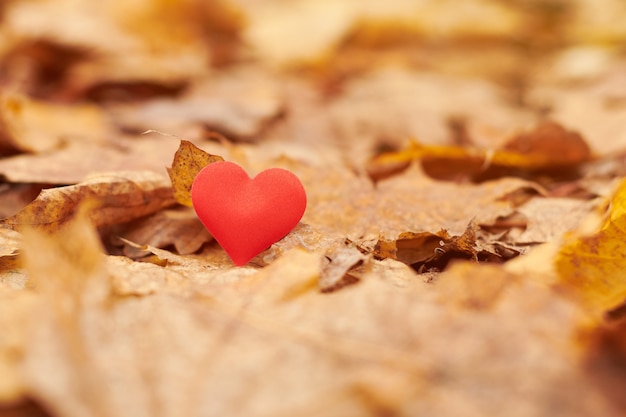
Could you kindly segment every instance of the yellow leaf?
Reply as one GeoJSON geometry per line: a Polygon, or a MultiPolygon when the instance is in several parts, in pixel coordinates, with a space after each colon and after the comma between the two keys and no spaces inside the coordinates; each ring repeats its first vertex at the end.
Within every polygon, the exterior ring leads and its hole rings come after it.
{"type": "Polygon", "coordinates": [[[225,160],[220,156],[210,154],[198,148],[190,142],[185,140],[181,140],[180,146],[175,155],[172,163],[172,167],[167,170],[171,180],[176,201],[183,205],[192,207],[191,195],[190,191],[194,179],[200,170],[211,163],[225,160]]]}
{"type": "Polygon", "coordinates": [[[572,287],[594,314],[601,314],[617,306],[626,300],[626,280],[623,275],[626,268],[626,180],[622,180],[612,199],[610,213],[599,231],[591,235],[579,237],[565,244],[557,255],[556,266],[561,281],[572,287]]]}

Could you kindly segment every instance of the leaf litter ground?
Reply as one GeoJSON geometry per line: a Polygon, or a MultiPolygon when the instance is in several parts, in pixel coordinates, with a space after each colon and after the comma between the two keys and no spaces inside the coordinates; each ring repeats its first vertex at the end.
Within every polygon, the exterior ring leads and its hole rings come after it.
{"type": "Polygon", "coordinates": [[[557,7],[541,0],[527,5],[476,0],[464,3],[463,12],[441,2],[376,2],[298,0],[288,7],[276,1],[156,2],[86,6],[82,0],[28,2],[15,0],[0,5],[0,81],[0,161],[2,214],[0,240],[0,414],[54,416],[136,416],[401,415],[482,416],[623,415],[626,384],[623,268],[624,214],[624,55],[623,6],[616,0],[579,0],[557,7]],[[289,169],[303,181],[310,202],[301,222],[290,234],[238,269],[204,229],[189,206],[189,186],[200,167],[221,159],[237,162],[253,175],[271,166],[289,169]]]}

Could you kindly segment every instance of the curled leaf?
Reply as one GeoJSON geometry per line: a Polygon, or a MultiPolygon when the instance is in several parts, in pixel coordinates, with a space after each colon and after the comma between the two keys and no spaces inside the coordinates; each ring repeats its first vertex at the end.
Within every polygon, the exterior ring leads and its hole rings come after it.
{"type": "Polygon", "coordinates": [[[518,251],[504,246],[496,241],[490,241],[474,222],[470,222],[462,235],[451,236],[447,231],[443,229],[436,233],[426,232],[415,233],[411,232],[401,233],[395,240],[379,240],[374,249],[374,256],[380,259],[391,258],[409,265],[419,272],[443,270],[452,259],[470,259],[475,261],[502,262],[519,255],[518,251]]]}

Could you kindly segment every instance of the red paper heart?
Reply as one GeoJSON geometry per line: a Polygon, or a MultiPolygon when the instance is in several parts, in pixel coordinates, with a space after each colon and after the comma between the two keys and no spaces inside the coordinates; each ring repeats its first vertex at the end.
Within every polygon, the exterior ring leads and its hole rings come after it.
{"type": "Polygon", "coordinates": [[[204,167],[194,179],[191,191],[193,206],[200,220],[238,267],[244,265],[254,257],[290,232],[297,224],[303,215],[306,207],[306,193],[300,180],[291,172],[278,168],[271,168],[260,173],[252,180],[240,166],[231,162],[217,162],[204,167]]]}

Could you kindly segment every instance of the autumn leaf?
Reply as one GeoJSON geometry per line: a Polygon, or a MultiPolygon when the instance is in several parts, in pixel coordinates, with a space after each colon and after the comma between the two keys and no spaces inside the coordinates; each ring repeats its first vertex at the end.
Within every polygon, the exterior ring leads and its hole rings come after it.
{"type": "Polygon", "coordinates": [[[94,2],[90,0],[0,0],[0,340],[0,416],[92,417],[315,416],[389,415],[488,416],[506,413],[521,417],[623,416],[626,382],[626,287],[621,278],[626,184],[626,56],[626,10],[623,0],[524,1],[348,0],[254,0],[94,2]],[[238,163],[252,176],[274,166],[290,170],[301,180],[307,192],[307,209],[297,227],[238,269],[195,216],[188,191],[201,168],[225,157],[238,163]]]}
{"type": "Polygon", "coordinates": [[[462,235],[451,236],[446,230],[441,230],[436,233],[426,232],[403,232],[395,240],[386,240],[382,239],[377,242],[373,252],[375,256],[381,259],[388,258],[395,259],[407,264],[420,272],[432,270],[442,270],[452,259],[470,259],[476,261],[502,262],[517,256],[520,252],[494,241],[490,242],[486,234],[480,231],[478,226],[474,222],[470,222],[462,235]]]}
{"type": "Polygon", "coordinates": [[[21,236],[19,233],[9,229],[0,228],[0,258],[8,256],[13,256],[17,254],[19,250],[19,244],[21,241],[21,236]]]}
{"type": "Polygon", "coordinates": [[[319,282],[320,290],[326,292],[337,290],[347,285],[355,284],[359,280],[355,275],[350,273],[369,259],[354,246],[348,246],[337,249],[332,253],[325,256],[325,262],[321,270],[319,282]]]}
{"type": "Polygon", "coordinates": [[[0,221],[0,225],[13,229],[21,229],[26,226],[33,227],[44,230],[55,231],[74,216],[81,202],[89,201],[95,207],[90,214],[90,218],[96,226],[111,225],[126,222],[150,214],[174,203],[169,184],[164,176],[150,172],[117,172],[109,174],[102,174],[75,185],[54,188],[43,190],[35,200],[15,215],[0,221]]]}
{"type": "Polygon", "coordinates": [[[171,169],[168,167],[168,174],[172,183],[174,194],[174,198],[181,204],[189,207],[193,206],[191,198],[191,187],[194,180],[199,171],[207,165],[216,162],[225,160],[220,156],[208,154],[197,147],[190,142],[182,139],[179,148],[175,154],[171,169]]]}
{"type": "MultiPolygon", "coordinates": [[[[193,210],[179,207],[159,211],[152,215],[140,220],[121,225],[114,231],[115,235],[139,244],[163,248],[173,245],[178,254],[185,255],[197,252],[203,244],[210,242],[213,238],[199,220],[193,210]]],[[[140,251],[126,244],[123,249],[124,254],[132,259],[145,255],[145,251],[140,251]]]]}
{"type": "Polygon", "coordinates": [[[514,169],[522,169],[530,171],[553,170],[562,173],[592,159],[591,150],[579,133],[569,131],[555,122],[543,122],[530,131],[516,135],[498,149],[474,149],[466,147],[445,145],[423,145],[413,141],[405,151],[382,154],[374,158],[367,167],[374,179],[384,177],[388,171],[392,171],[403,168],[402,164],[414,160],[419,160],[428,174],[436,178],[453,178],[461,176],[488,178],[495,174],[489,172],[495,170],[500,176],[503,172],[515,173],[514,169]]]}
{"type": "Polygon", "coordinates": [[[626,265],[626,181],[622,181],[617,188],[611,200],[610,210],[604,223],[599,230],[589,235],[571,237],[562,247],[556,260],[556,267],[562,282],[576,291],[590,311],[598,316],[610,310],[618,307],[626,301],[626,282],[623,278],[626,265]]]}
{"type": "Polygon", "coordinates": [[[41,152],[50,151],[59,147],[67,140],[79,140],[96,141],[104,137],[108,132],[109,126],[102,110],[93,105],[60,106],[38,101],[31,100],[24,96],[4,94],[0,97],[0,120],[2,127],[0,131],[0,149],[6,147],[28,152],[41,152]]]}

